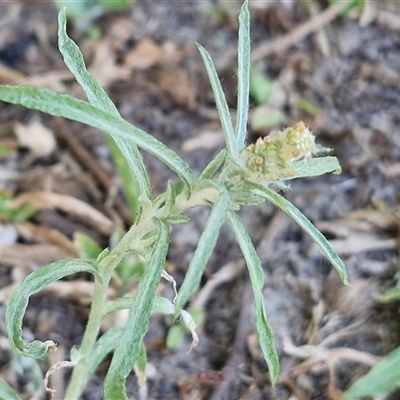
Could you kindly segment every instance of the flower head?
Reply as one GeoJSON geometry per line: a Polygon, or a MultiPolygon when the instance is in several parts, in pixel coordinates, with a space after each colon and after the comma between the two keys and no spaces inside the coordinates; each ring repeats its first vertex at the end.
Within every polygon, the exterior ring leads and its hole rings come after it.
{"type": "Polygon", "coordinates": [[[317,151],[317,147],[315,143],[315,137],[303,122],[298,122],[293,126],[259,139],[241,152],[240,156],[247,170],[245,174],[247,178],[263,182],[272,182],[294,177],[296,173],[293,167],[293,163],[301,159],[308,159],[317,151]]]}

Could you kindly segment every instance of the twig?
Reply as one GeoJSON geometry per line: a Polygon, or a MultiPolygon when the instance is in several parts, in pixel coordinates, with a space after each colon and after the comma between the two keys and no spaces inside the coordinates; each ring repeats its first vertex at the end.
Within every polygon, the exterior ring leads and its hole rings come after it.
{"type": "MultiPolygon", "coordinates": [[[[321,52],[325,57],[329,57],[330,53],[331,53],[330,48],[329,41],[326,32],[323,27],[320,27],[316,32],[316,42],[319,47],[321,52]]],[[[308,7],[309,11],[310,14],[313,18],[318,16],[320,12],[319,4],[318,4],[313,0],[308,0],[305,5],[308,7]]]]}
{"type": "Polygon", "coordinates": [[[344,1],[345,2],[337,2],[313,18],[286,34],[278,38],[260,45],[253,50],[251,56],[251,61],[254,62],[262,59],[273,53],[282,52],[301,39],[334,19],[348,6],[348,2],[344,1]]]}

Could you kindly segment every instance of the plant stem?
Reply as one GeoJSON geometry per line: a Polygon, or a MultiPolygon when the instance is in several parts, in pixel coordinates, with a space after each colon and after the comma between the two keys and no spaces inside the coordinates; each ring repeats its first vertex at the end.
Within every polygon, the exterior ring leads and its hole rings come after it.
{"type": "MultiPolygon", "coordinates": [[[[73,400],[78,399],[82,393],[90,377],[87,368],[87,360],[92,352],[100,331],[102,321],[104,314],[105,304],[107,300],[107,289],[113,272],[125,256],[131,252],[134,246],[135,241],[140,240],[145,234],[150,232],[156,225],[153,216],[153,212],[149,212],[149,214],[144,216],[134,225],[129,230],[111,252],[103,259],[98,263],[98,269],[101,279],[95,278],[93,299],[87,325],[81,345],[79,349],[80,358],[73,371],[70,383],[66,392],[65,398],[73,400]]],[[[217,188],[206,188],[194,194],[188,199],[180,195],[179,202],[176,206],[178,212],[182,212],[197,205],[205,203],[205,199],[214,199],[218,193],[217,188]]]]}
{"type": "Polygon", "coordinates": [[[87,366],[86,362],[87,358],[91,353],[99,333],[103,316],[103,310],[105,305],[107,290],[109,279],[105,280],[102,282],[96,277],[94,287],[94,292],[92,304],[86,328],[80,349],[79,350],[81,357],[74,369],[70,383],[65,394],[65,398],[71,400],[79,398],[83,391],[89,378],[87,371],[87,366]]]}
{"type": "Polygon", "coordinates": [[[101,279],[95,277],[93,299],[87,325],[81,345],[79,349],[80,359],[74,369],[72,375],[71,380],[65,395],[66,399],[74,400],[79,398],[83,391],[90,377],[87,370],[87,360],[92,351],[98,337],[104,315],[105,304],[107,300],[107,290],[113,272],[125,255],[129,253],[133,241],[137,235],[143,235],[142,229],[135,229],[135,226],[132,226],[122,239],[108,256],[107,256],[98,264],[98,268],[101,279]]]}

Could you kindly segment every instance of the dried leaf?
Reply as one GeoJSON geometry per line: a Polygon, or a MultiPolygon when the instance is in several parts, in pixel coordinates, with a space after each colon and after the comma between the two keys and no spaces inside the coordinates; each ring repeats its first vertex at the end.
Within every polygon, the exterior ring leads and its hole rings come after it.
{"type": "Polygon", "coordinates": [[[127,53],[124,60],[126,65],[132,69],[145,70],[156,65],[161,61],[163,54],[162,50],[151,38],[145,37],[137,43],[135,47],[127,53]]]}
{"type": "Polygon", "coordinates": [[[22,147],[28,148],[36,157],[43,157],[48,156],[55,150],[56,146],[56,141],[54,137],[53,132],[42,124],[39,120],[36,119],[26,125],[21,124],[23,123],[17,122],[14,125],[14,129],[19,145],[22,147]]]}
{"type": "Polygon", "coordinates": [[[45,209],[47,208],[60,210],[60,211],[77,215],[85,222],[92,225],[100,232],[106,235],[110,235],[112,233],[114,225],[111,220],[99,211],[90,205],[82,201],[71,196],[48,192],[32,191],[20,194],[12,203],[14,207],[18,207],[25,203],[29,204],[36,209],[45,209]]]}

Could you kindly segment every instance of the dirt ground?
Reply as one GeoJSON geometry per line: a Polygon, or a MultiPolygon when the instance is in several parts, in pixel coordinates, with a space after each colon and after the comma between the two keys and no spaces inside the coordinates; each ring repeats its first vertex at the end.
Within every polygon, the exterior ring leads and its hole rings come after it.
{"type": "MultiPolygon", "coordinates": [[[[149,365],[147,385],[139,390],[133,373],[127,385],[132,399],[148,400],[262,400],[342,399],[341,393],[383,356],[400,344],[399,303],[379,304],[372,295],[396,284],[395,275],[399,270],[400,184],[400,4],[392,1],[366,1],[363,11],[346,16],[323,1],[250,1],[253,65],[273,81],[272,95],[267,105],[252,104],[249,142],[273,130],[303,120],[315,134],[318,142],[333,149],[343,168],[342,174],[294,181],[285,195],[325,234],[348,268],[351,286],[344,287],[333,269],[323,258],[314,244],[289,218],[269,204],[243,208],[240,213],[258,249],[265,272],[265,302],[281,362],[281,375],[273,389],[255,336],[254,309],[248,277],[230,229],[224,227],[197,296],[190,305],[203,310],[204,322],[198,329],[201,343],[189,353],[189,334],[178,348],[168,349],[165,342],[172,320],[155,314],[146,338],[149,365]],[[278,115],[278,122],[269,126],[255,126],[258,115],[278,115]]],[[[9,224],[0,213],[0,377],[12,385],[23,399],[46,399],[39,377],[54,363],[68,357],[70,347],[80,344],[87,316],[91,284],[84,275],[65,280],[31,299],[24,323],[25,338],[51,339],[59,343],[59,351],[38,364],[12,355],[7,342],[4,317],[6,303],[14,286],[32,270],[58,259],[79,256],[79,231],[87,234],[105,248],[115,226],[129,226],[130,216],[103,135],[91,128],[1,103],[0,108],[0,147],[9,150],[0,156],[0,192],[31,201],[43,197],[39,210],[27,222],[9,224]],[[63,194],[63,203],[50,208],[48,194],[63,194]],[[71,205],[75,198],[90,208],[83,214],[71,205]]],[[[123,117],[158,138],[181,155],[199,173],[224,143],[210,87],[195,42],[201,43],[213,56],[234,116],[238,1],[136,1],[126,11],[104,13],[90,23],[86,17],[70,23],[70,33],[83,50],[90,71],[113,98],[123,117]]],[[[19,0],[0,3],[0,82],[4,84],[30,84],[85,97],[66,69],[57,50],[57,10],[51,1],[31,2],[19,0]]],[[[180,284],[209,211],[197,208],[190,213],[193,223],[174,228],[167,269],[180,284]]],[[[171,173],[158,161],[144,153],[155,195],[162,192],[171,173]]],[[[101,384],[110,360],[104,361],[81,399],[101,400],[101,384]]],[[[53,384],[61,394],[69,378],[67,372],[54,377],[53,384]]],[[[165,283],[159,290],[171,298],[173,290],[165,283]]],[[[400,399],[400,390],[387,399],[400,399]]]]}

